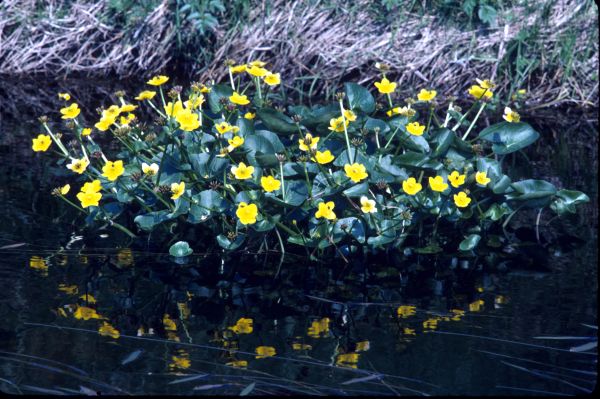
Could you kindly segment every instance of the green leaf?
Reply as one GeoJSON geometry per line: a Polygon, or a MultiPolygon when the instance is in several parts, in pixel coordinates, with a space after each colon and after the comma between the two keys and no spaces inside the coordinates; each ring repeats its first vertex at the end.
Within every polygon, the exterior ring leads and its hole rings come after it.
{"type": "MultiPolygon", "coordinates": [[[[371,160],[361,152],[357,152],[356,148],[350,148],[351,157],[355,163],[359,163],[364,165],[369,169],[371,168],[372,164],[371,160]]],[[[342,167],[347,164],[351,163],[350,159],[349,159],[347,150],[343,150],[338,157],[334,160],[333,164],[336,166],[342,167]]]]}
{"type": "Polygon", "coordinates": [[[354,217],[349,217],[337,220],[334,226],[333,231],[333,238],[334,242],[338,242],[348,235],[354,237],[358,242],[363,243],[365,242],[365,229],[363,224],[361,220],[354,217]]]}
{"type": "Polygon", "coordinates": [[[261,108],[256,111],[257,116],[264,124],[268,129],[277,133],[288,134],[295,133],[299,132],[297,126],[293,123],[291,119],[283,114],[273,109],[261,108]]]}
{"type": "Polygon", "coordinates": [[[202,153],[198,154],[190,154],[190,161],[191,161],[193,170],[201,177],[206,179],[215,178],[222,180],[224,171],[230,162],[226,159],[217,157],[215,153],[202,153]]]}
{"type": "Polygon", "coordinates": [[[492,143],[492,149],[495,154],[506,154],[514,152],[526,147],[536,141],[539,137],[539,133],[534,130],[529,124],[523,122],[517,123],[501,122],[487,128],[480,132],[479,138],[492,143]]]}
{"type": "Polygon", "coordinates": [[[536,199],[548,197],[554,195],[557,191],[555,186],[548,182],[541,180],[528,179],[512,183],[511,186],[515,191],[507,194],[505,194],[508,200],[512,199],[521,201],[524,200],[536,199]]]}
{"type": "Polygon", "coordinates": [[[434,135],[434,140],[431,141],[437,144],[434,150],[431,155],[432,158],[438,158],[444,156],[450,147],[454,140],[455,134],[451,130],[446,128],[442,128],[431,133],[434,135]]]}
{"type": "Polygon", "coordinates": [[[576,205],[583,203],[589,202],[589,197],[585,194],[579,191],[569,190],[561,190],[556,193],[556,197],[552,203],[550,204],[550,208],[554,211],[560,216],[561,216],[567,213],[576,213],[576,205]]]}
{"type": "Polygon", "coordinates": [[[409,177],[404,169],[397,166],[392,163],[392,155],[385,155],[380,161],[377,165],[381,170],[390,174],[393,176],[399,177],[403,180],[409,177]]]}
{"type": "Polygon", "coordinates": [[[189,212],[188,221],[191,223],[199,223],[208,219],[212,212],[224,212],[228,207],[228,202],[224,199],[223,199],[219,193],[213,190],[205,190],[195,195],[191,198],[195,201],[191,205],[189,212]]]}
{"type": "Polygon", "coordinates": [[[478,16],[481,21],[489,25],[493,25],[495,23],[497,15],[497,12],[495,8],[489,5],[485,4],[480,4],[478,11],[478,16]]]}
{"type": "Polygon", "coordinates": [[[459,245],[459,249],[462,251],[469,251],[475,249],[481,239],[481,236],[477,234],[471,234],[465,238],[459,245]]]}
{"type": "Polygon", "coordinates": [[[184,241],[180,241],[175,243],[170,247],[169,252],[170,255],[176,257],[183,257],[191,255],[193,252],[188,243],[184,241]]]}
{"type": "Polygon", "coordinates": [[[241,246],[245,239],[246,235],[244,234],[239,233],[233,241],[228,238],[224,235],[218,235],[216,238],[219,245],[223,248],[227,250],[234,250],[241,246]]]}
{"type": "Polygon", "coordinates": [[[386,124],[383,120],[371,118],[372,117],[367,117],[366,121],[363,127],[367,130],[371,132],[374,132],[377,127],[379,130],[380,139],[386,135],[390,130],[390,128],[387,123],[386,124]]]}
{"type": "Polygon", "coordinates": [[[374,246],[382,246],[393,241],[396,237],[395,228],[394,226],[398,224],[397,222],[387,219],[385,219],[381,222],[380,227],[381,229],[380,234],[374,237],[370,237],[366,240],[368,244],[374,246]]]}
{"type": "Polygon", "coordinates": [[[134,221],[142,230],[147,231],[152,231],[156,226],[165,221],[169,219],[169,210],[162,210],[160,211],[150,212],[150,213],[139,215],[135,217],[134,221]]]}
{"type": "Polygon", "coordinates": [[[426,169],[439,170],[444,166],[439,162],[434,160],[425,154],[415,152],[407,151],[407,152],[396,157],[396,163],[400,165],[413,167],[417,168],[426,169]]]}
{"type": "Polygon", "coordinates": [[[415,252],[419,254],[434,254],[442,252],[443,250],[439,245],[435,243],[431,243],[425,247],[415,249],[415,252]]]}
{"type": "Polygon", "coordinates": [[[484,217],[488,218],[494,221],[496,221],[500,220],[503,216],[508,214],[512,212],[512,208],[511,210],[505,203],[502,204],[492,204],[484,214],[484,217]]]}
{"type": "Polygon", "coordinates": [[[510,178],[506,175],[502,175],[498,181],[494,183],[492,187],[492,191],[496,194],[504,194],[507,190],[512,182],[510,178]]]}
{"type": "Polygon", "coordinates": [[[349,104],[351,109],[357,109],[367,114],[372,113],[375,109],[375,101],[373,97],[369,91],[365,88],[355,83],[349,82],[345,84],[345,91],[347,95],[349,104]]]}
{"type": "Polygon", "coordinates": [[[363,183],[356,184],[349,188],[345,190],[344,189],[344,194],[349,197],[353,197],[354,198],[362,196],[368,194],[369,187],[367,182],[363,182],[363,183]]]}
{"type": "Polygon", "coordinates": [[[218,84],[213,86],[212,86],[211,90],[208,94],[208,103],[210,108],[213,113],[220,113],[221,109],[222,109],[221,98],[226,98],[229,102],[229,96],[233,95],[233,91],[228,84],[218,84]]]}
{"type": "Polygon", "coordinates": [[[265,197],[272,201],[281,205],[285,205],[295,207],[302,205],[306,201],[308,197],[308,187],[304,181],[285,181],[285,202],[281,198],[281,194],[277,195],[270,193],[265,194],[265,197]]]}

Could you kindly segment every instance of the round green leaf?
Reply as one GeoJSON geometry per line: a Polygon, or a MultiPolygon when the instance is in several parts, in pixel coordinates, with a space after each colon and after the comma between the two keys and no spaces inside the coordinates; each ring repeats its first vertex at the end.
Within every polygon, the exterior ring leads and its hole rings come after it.
{"type": "Polygon", "coordinates": [[[184,241],[179,241],[172,245],[169,250],[169,254],[172,256],[177,257],[183,257],[188,256],[193,253],[193,251],[190,247],[188,243],[184,241]]]}

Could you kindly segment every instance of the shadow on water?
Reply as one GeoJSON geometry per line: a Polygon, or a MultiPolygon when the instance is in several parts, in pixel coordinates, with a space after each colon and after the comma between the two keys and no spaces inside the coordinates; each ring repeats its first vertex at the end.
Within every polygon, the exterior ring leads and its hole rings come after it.
{"type": "MultiPolygon", "coordinates": [[[[47,193],[63,181],[54,177],[59,167],[30,152],[30,137],[40,129],[34,119],[56,93],[39,92],[30,110],[0,115],[0,198],[2,202],[0,236],[0,314],[4,321],[0,329],[0,387],[4,392],[56,394],[252,394],[413,395],[448,394],[549,395],[587,393],[595,387],[597,358],[597,121],[579,118],[579,123],[557,123],[553,115],[530,116],[543,136],[534,147],[509,159],[512,173],[553,180],[554,185],[585,191],[591,198],[578,215],[560,221],[542,212],[538,232],[531,228],[538,214],[524,214],[512,222],[513,250],[499,251],[497,262],[416,256],[403,263],[309,263],[300,257],[288,256],[276,278],[278,253],[224,255],[218,251],[188,258],[184,265],[175,263],[166,253],[142,251],[115,230],[99,230],[91,236],[79,235],[81,220],[47,193]]],[[[99,105],[99,96],[124,87],[112,83],[93,93],[82,93],[79,103],[99,105]]],[[[2,110],[8,98],[4,87],[2,110]]]]}

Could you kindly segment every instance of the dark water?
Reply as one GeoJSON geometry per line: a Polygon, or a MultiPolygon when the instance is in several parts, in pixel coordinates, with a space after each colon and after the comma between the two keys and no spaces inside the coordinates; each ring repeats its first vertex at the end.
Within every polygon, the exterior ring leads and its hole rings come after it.
{"type": "MultiPolygon", "coordinates": [[[[585,191],[592,198],[579,215],[564,221],[553,220],[549,209],[542,214],[542,246],[512,261],[507,269],[479,268],[477,262],[453,267],[448,262],[380,265],[307,264],[303,259],[288,258],[275,280],[279,257],[274,254],[224,257],[217,253],[192,257],[186,265],[177,265],[164,253],[139,252],[116,230],[81,233],[82,220],[49,194],[50,189],[65,182],[48,155],[34,155],[30,150],[30,137],[40,132],[35,119],[56,91],[38,93],[32,106],[11,110],[8,90],[4,87],[0,131],[0,318],[0,390],[13,393],[194,394],[284,394],[383,395],[456,394],[489,395],[582,394],[596,387],[596,348],[575,352],[569,349],[597,340],[597,121],[559,124],[540,117],[541,140],[527,154],[529,161],[515,156],[513,172],[540,178],[554,177],[555,185],[585,191]],[[121,333],[118,339],[97,334],[103,320],[74,318],[74,305],[91,307],[121,333]],[[242,318],[253,319],[252,332],[236,334],[230,329],[242,318]],[[275,356],[256,359],[256,347],[274,347],[275,356]],[[312,325],[326,327],[319,333],[312,325]]],[[[536,214],[521,216],[514,227],[530,225],[536,214]]],[[[32,91],[24,84],[14,90],[32,91]]],[[[107,94],[116,87],[101,86],[107,94]]],[[[92,92],[88,101],[98,101],[92,92]]]]}

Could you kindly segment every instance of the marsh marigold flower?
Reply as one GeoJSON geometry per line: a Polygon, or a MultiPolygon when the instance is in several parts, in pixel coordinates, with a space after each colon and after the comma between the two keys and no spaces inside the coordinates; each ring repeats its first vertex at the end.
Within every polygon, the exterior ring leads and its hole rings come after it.
{"type": "Polygon", "coordinates": [[[240,202],[236,211],[236,215],[239,219],[241,223],[245,225],[252,224],[256,223],[257,219],[258,211],[256,204],[248,204],[244,202],[240,202]]]}
{"type": "Polygon", "coordinates": [[[363,213],[376,213],[377,211],[376,204],[375,200],[368,199],[366,196],[361,196],[360,201],[361,205],[361,209],[363,213]]]}
{"type": "Polygon", "coordinates": [[[156,91],[153,91],[145,90],[141,92],[140,92],[137,97],[134,98],[139,101],[147,100],[151,100],[156,95],[156,91]]]}
{"type": "Polygon", "coordinates": [[[228,329],[236,333],[237,334],[249,334],[253,332],[253,319],[249,318],[241,318],[236,322],[237,323],[233,326],[228,327],[228,329]]]}
{"type": "Polygon", "coordinates": [[[184,102],[185,107],[191,110],[194,110],[200,107],[205,101],[205,97],[201,94],[194,96],[190,96],[188,100],[184,102]]]}
{"type": "Polygon", "coordinates": [[[84,193],[96,193],[101,191],[102,189],[101,181],[96,179],[91,182],[86,182],[82,187],[80,191],[84,193]]]}
{"type": "Polygon", "coordinates": [[[240,162],[238,166],[233,166],[231,167],[231,171],[237,179],[243,180],[251,178],[254,171],[254,167],[252,166],[247,166],[244,162],[240,162]]]}
{"type": "Polygon", "coordinates": [[[492,90],[485,88],[482,87],[478,85],[472,85],[468,91],[468,93],[476,99],[480,99],[484,97],[488,99],[492,98],[493,94],[492,90]]]}
{"type": "Polygon", "coordinates": [[[352,164],[346,164],[344,167],[345,174],[355,183],[357,183],[369,176],[366,170],[365,166],[359,163],[352,164]]]}
{"type": "Polygon", "coordinates": [[[51,138],[49,135],[40,134],[36,138],[32,139],[32,147],[33,151],[38,152],[44,152],[48,150],[52,143],[51,138]]]}
{"type": "Polygon", "coordinates": [[[442,192],[448,188],[448,184],[445,183],[443,177],[441,176],[436,176],[434,177],[429,177],[428,181],[429,183],[430,188],[434,191],[438,192],[442,192]]]}
{"type": "Polygon", "coordinates": [[[510,123],[515,123],[520,122],[520,115],[515,111],[508,107],[505,107],[504,112],[503,119],[510,123]]]}
{"type": "Polygon", "coordinates": [[[148,82],[147,80],[147,84],[154,86],[159,86],[165,83],[169,80],[169,77],[162,75],[152,77],[148,82]]]}
{"type": "Polygon", "coordinates": [[[81,132],[81,135],[85,137],[85,136],[89,136],[91,134],[92,130],[91,128],[83,128],[81,132]]]}
{"type": "Polygon", "coordinates": [[[250,120],[254,119],[256,115],[256,114],[251,112],[247,112],[244,114],[244,118],[250,120]]]}
{"type": "Polygon", "coordinates": [[[124,173],[123,160],[118,160],[113,162],[108,160],[104,166],[103,165],[102,172],[102,176],[106,177],[110,181],[114,181],[120,176],[124,173]]]}
{"type": "Polygon", "coordinates": [[[317,162],[320,164],[326,164],[332,162],[334,159],[334,157],[330,151],[331,150],[325,150],[324,152],[318,151],[316,151],[315,155],[312,159],[312,160],[317,162]]]}
{"type": "Polygon", "coordinates": [[[264,81],[267,85],[272,86],[274,86],[280,84],[280,74],[278,73],[275,74],[270,72],[264,76],[264,81]]]}
{"type": "Polygon", "coordinates": [[[119,107],[119,113],[126,113],[131,112],[138,108],[138,106],[137,105],[129,104],[123,104],[123,105],[119,107]]]}
{"type": "Polygon", "coordinates": [[[224,121],[214,125],[219,134],[223,135],[232,129],[232,127],[228,122],[224,121]]]}
{"type": "Polygon", "coordinates": [[[153,175],[157,174],[159,169],[159,165],[155,163],[152,163],[149,165],[145,163],[142,163],[142,171],[144,174],[152,176],[153,175]]]}
{"type": "Polygon", "coordinates": [[[255,64],[253,66],[252,62],[249,67],[246,68],[246,72],[251,75],[254,76],[258,77],[262,77],[268,74],[270,72],[266,69],[261,67],[255,64]]]}
{"type": "Polygon", "coordinates": [[[425,127],[424,125],[420,125],[419,122],[414,121],[416,122],[408,123],[406,127],[407,132],[411,134],[411,135],[420,136],[424,133],[425,127]]]}
{"type": "Polygon", "coordinates": [[[71,185],[67,184],[63,186],[59,189],[60,194],[64,196],[65,195],[70,191],[70,186],[71,185]]]}
{"type": "Polygon", "coordinates": [[[281,184],[280,180],[276,179],[272,176],[262,176],[261,179],[261,185],[263,189],[267,192],[270,192],[275,191],[280,189],[281,184]]]}
{"type": "Polygon", "coordinates": [[[348,120],[344,121],[344,118],[340,116],[340,117],[330,119],[330,125],[328,129],[332,131],[339,132],[344,132],[346,127],[347,127],[349,122],[348,120]]]}
{"type": "Polygon", "coordinates": [[[102,194],[98,192],[83,192],[83,191],[78,193],[76,197],[81,203],[82,208],[86,208],[90,206],[99,206],[99,202],[102,197],[102,194]]]}
{"type": "Polygon", "coordinates": [[[228,139],[229,146],[227,148],[228,151],[230,152],[234,149],[244,144],[245,140],[243,137],[238,136],[234,136],[232,139],[228,139]]]}
{"type": "Polygon", "coordinates": [[[179,100],[174,103],[173,102],[169,102],[164,106],[164,110],[167,116],[178,117],[176,116],[180,113],[184,111],[183,103],[179,100]]]}
{"type": "Polygon", "coordinates": [[[431,90],[421,89],[419,93],[418,92],[417,97],[419,101],[428,102],[435,98],[437,94],[437,90],[431,90]]]}
{"type": "Polygon", "coordinates": [[[183,182],[177,183],[172,183],[170,188],[172,193],[171,199],[175,200],[182,196],[184,194],[185,190],[185,182],[181,181],[183,182]]]}
{"type": "Polygon", "coordinates": [[[246,95],[242,95],[237,92],[234,91],[232,95],[229,98],[230,101],[235,104],[242,105],[246,105],[250,103],[246,95]]]}
{"type": "Polygon", "coordinates": [[[421,191],[423,186],[419,183],[418,183],[414,177],[410,177],[402,182],[402,187],[404,192],[405,192],[409,195],[414,195],[421,191]]]}
{"type": "Polygon", "coordinates": [[[89,162],[86,158],[82,158],[80,159],[72,159],[70,163],[66,165],[66,167],[76,173],[81,174],[84,172],[89,164],[89,162]]]}
{"type": "Polygon", "coordinates": [[[456,206],[462,208],[468,206],[471,201],[471,200],[464,191],[462,191],[453,196],[454,202],[456,206]]]}
{"type": "Polygon", "coordinates": [[[68,93],[58,93],[58,97],[66,101],[69,101],[71,98],[70,94],[68,93]]]}
{"type": "Polygon", "coordinates": [[[344,116],[347,121],[352,122],[356,120],[357,118],[356,114],[351,110],[344,110],[343,113],[344,116]]]}
{"type": "Polygon", "coordinates": [[[487,173],[485,172],[476,172],[475,177],[476,181],[479,185],[486,186],[491,180],[491,179],[487,177],[487,173]]]}
{"type": "Polygon", "coordinates": [[[462,175],[457,171],[453,171],[448,177],[448,179],[453,187],[457,188],[465,183],[465,181],[466,175],[462,175]]]}
{"type": "Polygon", "coordinates": [[[247,67],[245,64],[241,64],[241,65],[230,66],[229,69],[232,74],[234,74],[244,72],[246,71],[247,67]]]}
{"type": "Polygon", "coordinates": [[[378,90],[380,94],[389,94],[394,92],[396,88],[397,84],[395,82],[391,82],[386,78],[385,77],[379,82],[375,82],[374,84],[378,90]]]}
{"type": "Polygon", "coordinates": [[[320,202],[318,205],[318,209],[315,214],[316,219],[323,218],[330,220],[334,220],[336,219],[336,215],[333,210],[335,206],[334,202],[332,201],[328,201],[330,202],[320,202]]]}
{"type": "Polygon", "coordinates": [[[184,131],[192,131],[198,129],[201,125],[198,114],[195,113],[188,109],[185,109],[176,115],[176,120],[179,124],[179,128],[184,131]]]}
{"type": "Polygon", "coordinates": [[[298,140],[300,150],[303,151],[315,150],[320,139],[319,137],[313,137],[310,133],[306,133],[305,137],[298,140]]]}
{"type": "Polygon", "coordinates": [[[80,111],[79,107],[77,103],[72,103],[70,106],[66,107],[60,109],[60,113],[62,114],[61,118],[64,119],[73,119],[77,117],[80,113],[80,111]]]}

